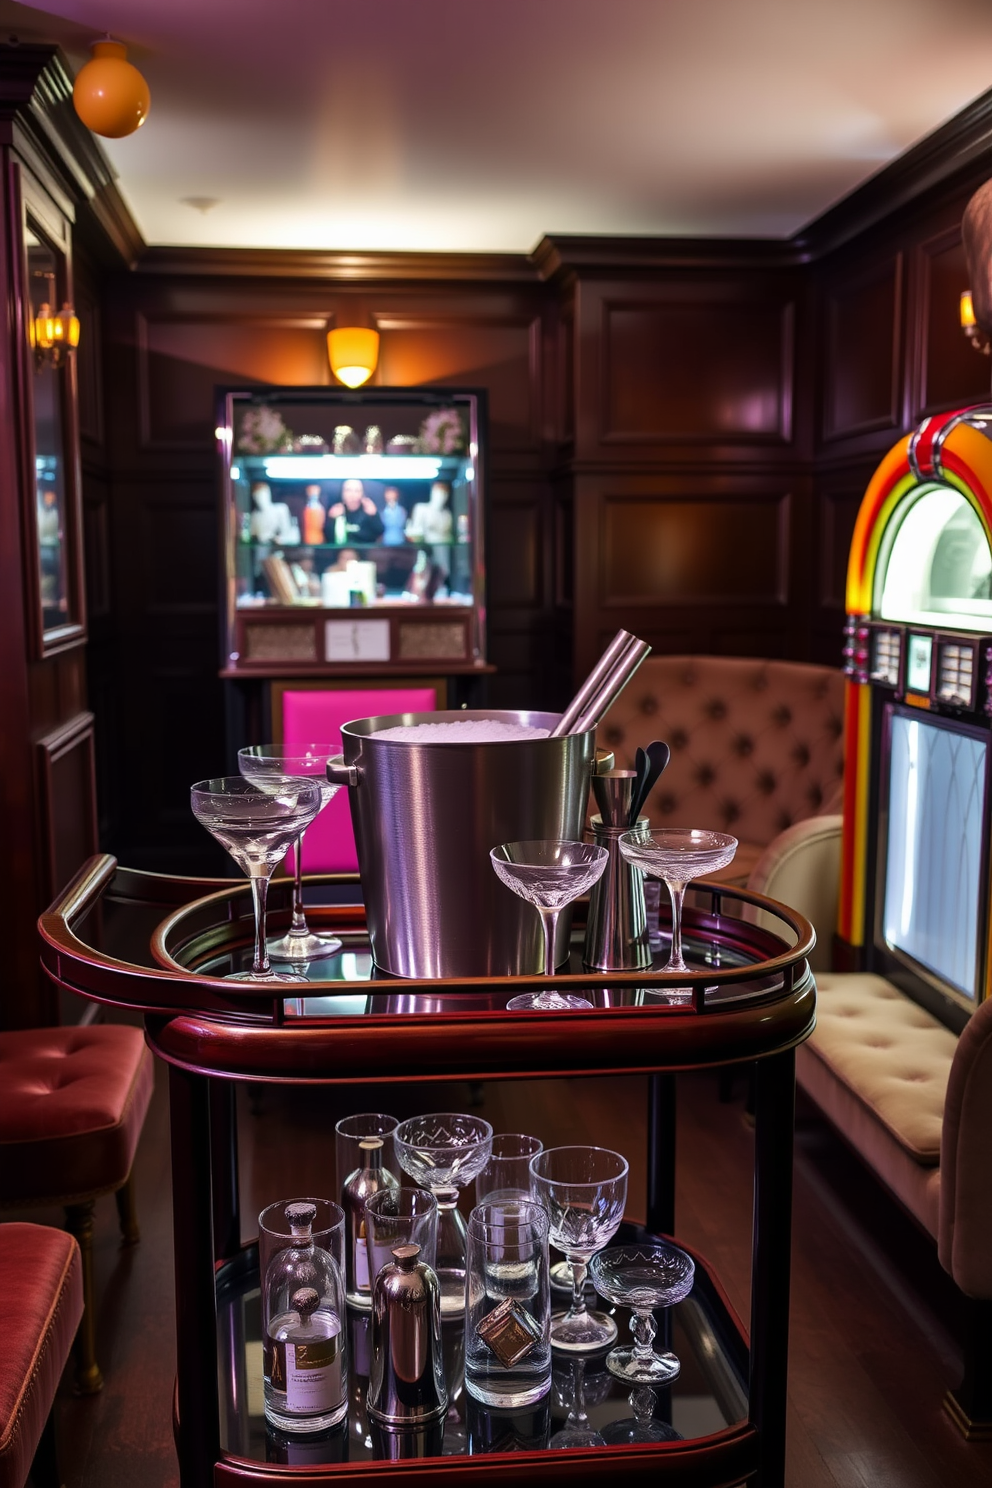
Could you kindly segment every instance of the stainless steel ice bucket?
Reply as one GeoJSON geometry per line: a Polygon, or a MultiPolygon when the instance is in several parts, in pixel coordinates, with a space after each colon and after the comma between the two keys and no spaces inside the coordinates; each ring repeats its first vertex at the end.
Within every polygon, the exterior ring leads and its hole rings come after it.
{"type": "MultiPolygon", "coordinates": [[[[500,883],[490,863],[489,850],[502,842],[543,838],[582,839],[590,776],[595,762],[594,730],[562,737],[457,743],[408,742],[378,739],[377,733],[395,726],[483,719],[551,728],[559,714],[497,710],[460,711],[372,717],[343,726],[343,763],[327,766],[330,780],[348,786],[372,951],[377,967],[402,977],[448,977],[537,973],[544,967],[539,913],[500,883]]],[[[556,948],[559,963],[566,955],[569,916],[562,914],[556,948]]]]}

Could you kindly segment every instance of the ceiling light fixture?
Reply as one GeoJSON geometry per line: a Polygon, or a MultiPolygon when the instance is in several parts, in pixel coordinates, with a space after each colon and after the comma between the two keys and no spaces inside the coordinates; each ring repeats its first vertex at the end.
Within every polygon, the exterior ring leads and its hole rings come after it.
{"type": "Polygon", "coordinates": [[[127,61],[127,49],[123,44],[108,37],[91,45],[92,58],[78,71],[73,90],[73,102],[78,116],[92,132],[108,138],[120,138],[132,134],[146,121],[150,107],[150,93],[147,82],[137,68],[127,61]]]}
{"type": "Polygon", "coordinates": [[[331,368],[336,378],[350,388],[356,388],[366,383],[376,370],[379,346],[379,332],[370,329],[354,327],[331,329],[327,334],[328,354],[331,368]]]}

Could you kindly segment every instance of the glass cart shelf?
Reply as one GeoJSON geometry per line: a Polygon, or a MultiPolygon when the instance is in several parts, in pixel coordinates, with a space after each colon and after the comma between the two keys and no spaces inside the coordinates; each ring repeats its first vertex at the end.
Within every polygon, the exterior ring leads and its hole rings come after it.
{"type": "MultiPolygon", "coordinates": [[[[101,1002],[144,1010],[148,1044],[169,1067],[177,1295],[176,1431],[182,1488],[388,1481],[398,1472],[416,1488],[466,1480],[573,1483],[600,1482],[610,1472],[680,1488],[724,1488],[747,1480],[763,1488],[784,1488],[795,1048],[813,1029],[816,993],[807,958],[816,937],[803,916],[747,890],[704,884],[687,924],[700,960],[689,973],[560,971],[555,984],[593,988],[599,1006],[583,1012],[510,1012],[508,996],[543,983],[541,977],[459,979],[452,981],[321,981],[300,1003],[297,987],[254,987],[217,976],[246,939],[246,890],[241,882],[185,880],[128,871],[104,854],[90,860],[40,922],[43,965],[58,986],[101,1002]],[[289,1449],[262,1435],[258,1418],[256,1257],[241,1246],[233,1088],[237,1081],[360,1086],[363,1081],[516,1078],[645,1072],[650,1075],[647,1233],[674,1235],[674,1071],[754,1060],[755,1176],[750,1330],[738,1320],[709,1267],[699,1258],[696,1289],[673,1317],[686,1377],[670,1397],[660,1393],[655,1415],[674,1423],[684,1440],[560,1451],[545,1449],[546,1420],[512,1420],[464,1407],[444,1444],[423,1442],[420,1462],[369,1460],[363,1440],[323,1442],[324,1459],[300,1465],[266,1459],[289,1449]],[[665,1000],[675,982],[693,989],[690,1003],[665,1000]]],[[[316,909],[316,921],[335,926],[362,977],[362,906],[341,903],[316,909]]],[[[595,1409],[614,1417],[632,1414],[613,1387],[595,1409]]],[[[355,882],[330,876],[313,884],[342,897],[355,882]]],[[[561,1377],[549,1405],[554,1425],[564,1416],[561,1377]]],[[[288,885],[273,885],[276,915],[285,911],[288,885]]],[[[363,1418],[356,1377],[352,1427],[363,1418]]]]}

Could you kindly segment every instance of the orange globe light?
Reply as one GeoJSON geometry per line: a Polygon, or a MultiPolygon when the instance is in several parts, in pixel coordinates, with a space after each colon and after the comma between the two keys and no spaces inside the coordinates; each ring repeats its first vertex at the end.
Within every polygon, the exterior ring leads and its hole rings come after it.
{"type": "Polygon", "coordinates": [[[355,388],[367,382],[376,369],[379,345],[379,334],[376,330],[354,327],[333,329],[327,333],[327,340],[329,359],[332,370],[337,379],[349,387],[355,388]]]}
{"type": "Polygon", "coordinates": [[[74,84],[73,99],[76,112],[84,124],[95,133],[108,138],[121,138],[134,132],[145,122],[150,108],[150,92],[144,77],[127,59],[126,47],[120,42],[107,40],[94,43],[91,49],[93,58],[80,69],[74,84]]]}

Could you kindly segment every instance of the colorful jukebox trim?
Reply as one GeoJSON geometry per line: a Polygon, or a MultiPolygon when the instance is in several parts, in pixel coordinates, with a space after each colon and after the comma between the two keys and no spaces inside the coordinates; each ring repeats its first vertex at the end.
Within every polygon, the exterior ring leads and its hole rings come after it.
{"type": "MultiPolygon", "coordinates": [[[[882,639],[872,621],[888,618],[881,601],[896,533],[915,503],[928,492],[959,492],[976,516],[988,547],[992,551],[992,407],[979,407],[930,418],[896,444],[882,460],[868,486],[856,519],[849,559],[846,590],[847,623],[844,656],[847,673],[844,826],[838,934],[851,946],[865,945],[868,864],[872,747],[872,686],[880,681],[898,692],[903,703],[925,709],[939,707],[942,695],[959,704],[962,699],[939,691],[937,682],[914,691],[907,683],[905,647],[896,656],[889,676],[877,661],[882,639]]],[[[940,600],[941,616],[921,615],[922,629],[935,626],[938,632],[992,632],[992,606],[970,604],[963,593],[959,610],[947,598],[940,600]]],[[[968,705],[973,711],[979,659],[976,648],[968,705]]],[[[915,616],[903,615],[894,618],[914,621],[915,616]]]]}

